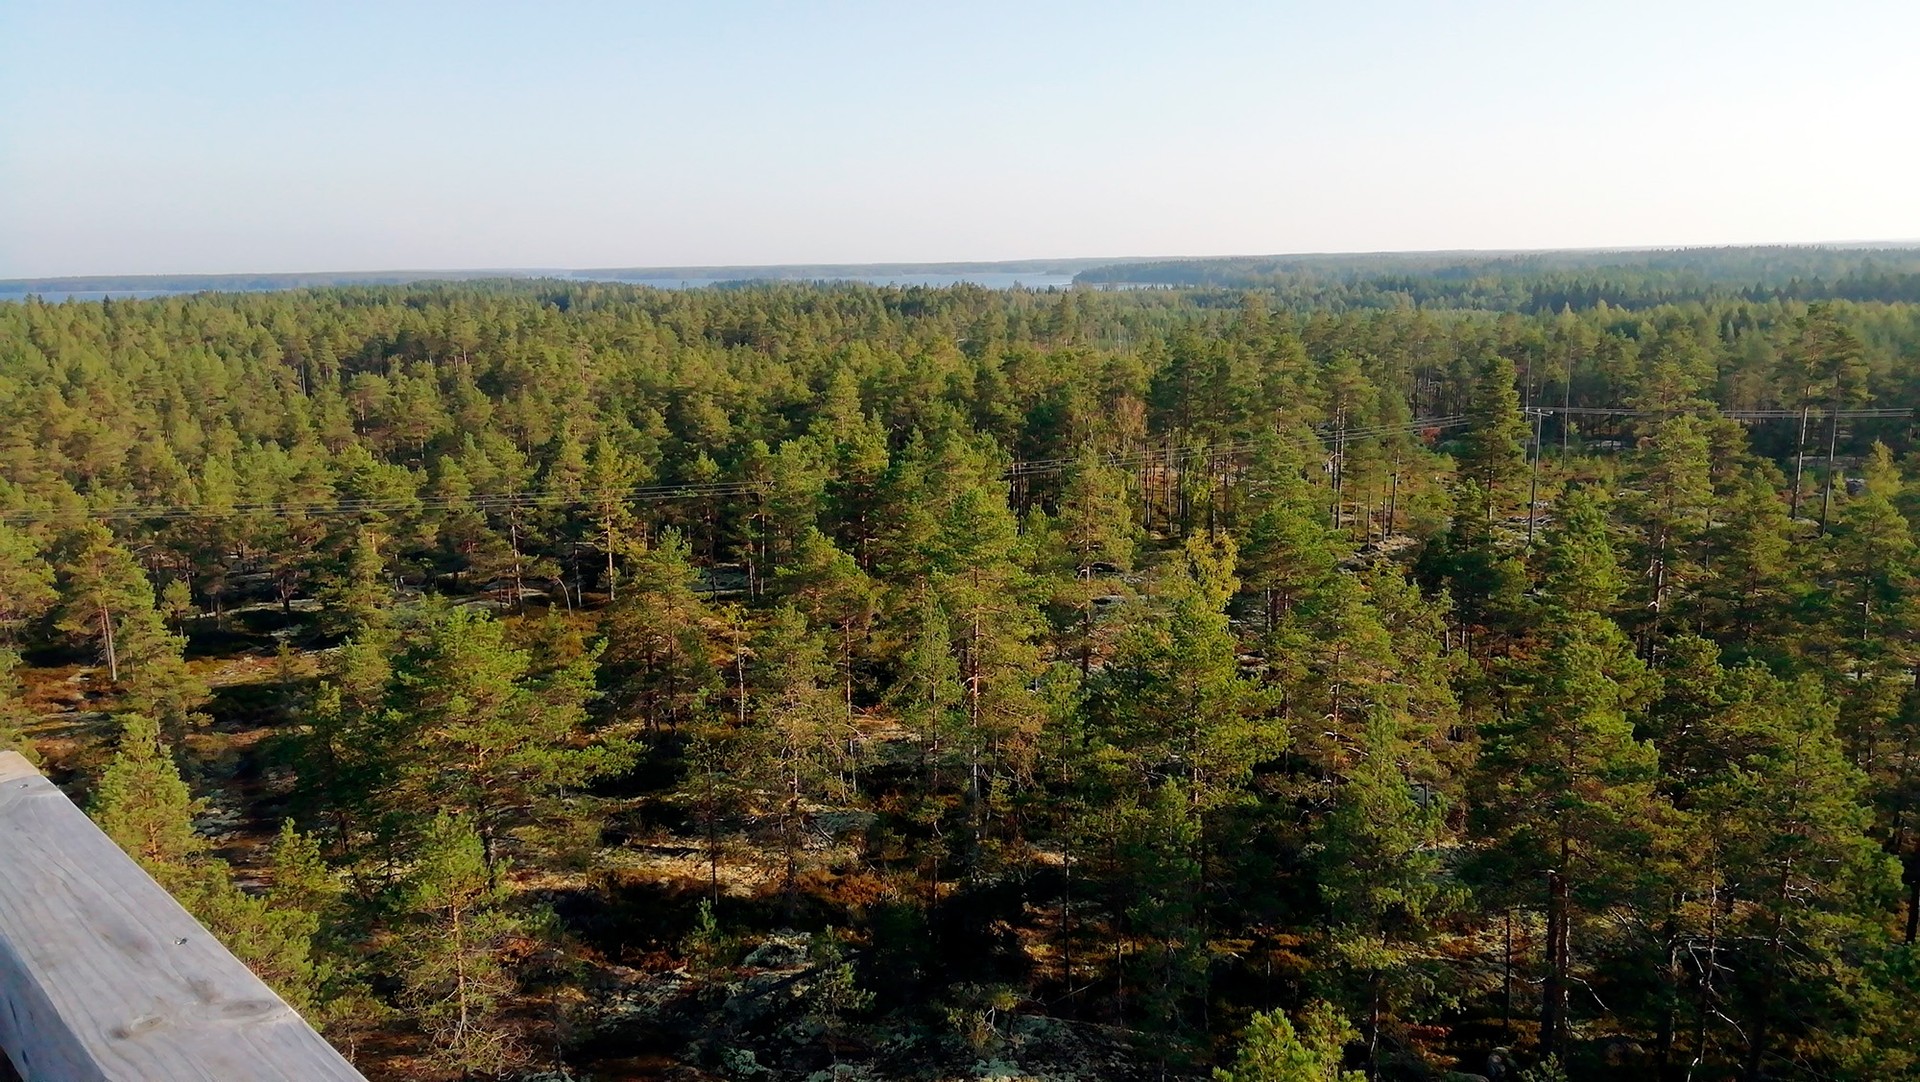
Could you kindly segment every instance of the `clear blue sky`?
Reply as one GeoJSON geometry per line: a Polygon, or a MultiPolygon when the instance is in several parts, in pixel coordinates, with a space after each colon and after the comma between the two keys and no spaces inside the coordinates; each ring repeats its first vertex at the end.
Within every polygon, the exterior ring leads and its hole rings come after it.
{"type": "Polygon", "coordinates": [[[245,3],[0,0],[0,275],[993,259],[1052,256],[1692,244],[1920,238],[1920,2],[1572,2],[1074,3],[519,2],[245,3]]]}

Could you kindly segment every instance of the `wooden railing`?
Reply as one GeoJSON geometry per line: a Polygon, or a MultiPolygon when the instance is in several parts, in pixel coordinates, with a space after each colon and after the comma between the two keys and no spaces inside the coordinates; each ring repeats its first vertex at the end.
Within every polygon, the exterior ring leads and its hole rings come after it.
{"type": "Polygon", "coordinates": [[[222,1082],[230,1080],[307,1080],[364,1082],[361,1075],[293,1010],[228,951],[49,781],[17,754],[0,752],[0,1048],[24,1082],[222,1082]]]}

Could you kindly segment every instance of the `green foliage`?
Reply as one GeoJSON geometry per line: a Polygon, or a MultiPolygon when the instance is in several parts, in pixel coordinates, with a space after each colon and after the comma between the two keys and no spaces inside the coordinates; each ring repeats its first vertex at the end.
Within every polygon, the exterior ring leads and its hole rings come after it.
{"type": "Polygon", "coordinates": [[[405,984],[401,1002],[431,1041],[435,1060],[449,1069],[495,1075],[523,1060],[526,1054],[500,1016],[515,985],[504,955],[513,940],[525,933],[525,925],[506,907],[507,895],[495,882],[480,834],[460,816],[438,813],[422,837],[415,866],[405,881],[402,914],[408,930],[396,946],[396,969],[405,984]]]}
{"type": "Polygon", "coordinates": [[[42,556],[39,547],[31,536],[8,525],[0,524],[0,647],[13,645],[22,629],[54,606],[61,596],[56,590],[54,572],[42,556]]]}
{"type": "Polygon", "coordinates": [[[89,521],[67,544],[72,554],[61,566],[63,602],[55,626],[80,640],[96,643],[111,682],[120,682],[124,648],[120,641],[125,624],[153,610],[154,594],[145,575],[104,526],[89,521]]]}
{"type": "Polygon", "coordinates": [[[873,1002],[872,994],[860,986],[856,970],[838,937],[829,932],[814,937],[809,949],[809,958],[813,966],[813,973],[805,995],[808,1013],[829,1035],[837,1035],[850,1017],[866,1011],[873,1002]]]}
{"type": "Polygon", "coordinates": [[[625,589],[605,612],[602,629],[608,643],[599,677],[607,706],[618,718],[636,717],[650,730],[673,727],[690,718],[701,695],[715,686],[717,674],[707,654],[715,619],[695,592],[699,572],[691,564],[691,551],[682,534],[669,531],[635,561],[625,589]]]}
{"type": "Polygon", "coordinates": [[[995,1054],[1031,1052],[1044,1010],[1119,1024],[1170,1072],[1211,1067],[1223,1024],[1291,988],[1327,997],[1355,1022],[1261,1016],[1240,1078],[1279,1064],[1333,1078],[1347,1045],[1375,1076],[1462,1055],[1464,1036],[1499,1025],[1581,1071],[1580,1032],[1635,1039],[1661,1074],[1903,1077],[1920,899],[1920,696],[1912,435],[1899,417],[1833,417],[1832,408],[1916,405],[1912,257],[1780,250],[1595,256],[1345,258],[1142,273],[1239,275],[1255,292],[939,290],[781,284],[660,292],[606,283],[449,283],[0,309],[0,730],[31,728],[63,768],[100,761],[84,725],[28,717],[18,671],[37,710],[138,715],[98,787],[100,821],[258,969],[338,1035],[432,1048],[447,1071],[498,1072],[535,1047],[580,1062],[621,1039],[572,1028],[597,978],[659,946],[627,921],[699,922],[682,947],[697,969],[725,968],[737,937],[768,930],[770,892],[789,925],[846,928],[859,956],[825,942],[778,1029],[846,1051],[866,1010],[949,1020],[995,1054]],[[241,889],[192,829],[194,783],[240,771],[254,814],[291,812],[262,895],[241,889]],[[513,889],[553,891],[583,942],[544,938],[513,889]],[[683,892],[637,882],[677,847],[706,858],[683,892]],[[100,662],[95,680],[20,666],[100,662]]]}
{"type": "Polygon", "coordinates": [[[194,832],[193,819],[205,806],[193,797],[162,742],[158,724],[144,715],[131,714],[120,717],[121,735],[117,752],[96,786],[91,811],[102,830],[165,884],[204,853],[207,843],[194,832]]]}
{"type": "Polygon", "coordinates": [[[1434,977],[1423,971],[1430,957],[1428,943],[1445,912],[1466,900],[1448,876],[1440,855],[1445,838],[1444,811],[1434,790],[1415,783],[1405,762],[1413,750],[1391,716],[1381,711],[1370,722],[1356,760],[1337,793],[1333,809],[1318,823],[1311,846],[1331,924],[1327,932],[1331,959],[1346,986],[1343,999],[1376,1020],[1383,1015],[1403,1017],[1433,994],[1434,977]]]}
{"type": "Polygon", "coordinates": [[[729,934],[721,927],[711,899],[703,899],[698,908],[694,926],[683,942],[682,950],[689,958],[696,972],[705,974],[712,973],[730,964],[735,960],[740,944],[737,937],[729,934]]]}
{"type": "Polygon", "coordinates": [[[317,589],[323,615],[323,626],[334,632],[345,635],[361,634],[379,620],[393,593],[386,577],[386,561],[380,550],[379,538],[373,530],[363,528],[355,534],[351,547],[339,561],[337,566],[324,576],[317,589]]]}
{"type": "Polygon", "coordinates": [[[1460,476],[1476,484],[1481,516],[1488,520],[1514,505],[1522,493],[1530,428],[1522,414],[1514,362],[1497,352],[1487,352],[1474,366],[1470,405],[1476,421],[1465,440],[1459,462],[1460,476]]]}
{"type": "Polygon", "coordinates": [[[0,751],[15,751],[32,760],[36,755],[24,732],[32,719],[31,713],[20,695],[21,688],[17,674],[20,663],[19,655],[7,647],[0,647],[0,751]]]}
{"type": "Polygon", "coordinates": [[[1549,620],[1562,613],[1579,613],[1604,617],[1616,606],[1625,587],[1625,578],[1617,560],[1609,532],[1605,505],[1583,488],[1569,491],[1559,502],[1555,524],[1545,532],[1541,548],[1541,594],[1550,611],[1549,620]]]}
{"type": "Polygon", "coordinates": [[[1540,1063],[1526,1069],[1520,1075],[1521,1082],[1568,1082],[1568,1076],[1557,1056],[1550,1055],[1540,1063]]]}
{"type": "MultiPolygon", "coordinates": [[[[104,832],[130,854],[229,949],[298,1009],[310,1006],[322,975],[311,956],[312,943],[325,913],[309,887],[263,897],[248,894],[234,884],[227,864],[209,855],[207,842],[194,831],[193,818],[205,805],[193,798],[163,744],[156,723],[143,715],[123,715],[120,747],[96,788],[91,814],[104,832]]],[[[291,878],[314,878],[312,854],[301,852],[299,836],[283,834],[284,863],[277,853],[276,867],[286,867],[291,878]]]]}
{"type": "Polygon", "coordinates": [[[503,623],[473,609],[456,609],[426,615],[422,624],[412,628],[392,663],[382,727],[398,766],[391,792],[380,797],[395,811],[416,819],[429,810],[458,815],[481,839],[489,868],[514,827],[566,815],[560,794],[622,767],[629,755],[620,742],[589,738],[585,731],[596,672],[592,652],[540,672],[529,653],[509,643],[503,623]]]}
{"type": "Polygon", "coordinates": [[[1326,1003],[1313,1003],[1303,1010],[1298,1028],[1280,1010],[1255,1014],[1242,1034],[1242,1043],[1231,1066],[1213,1071],[1214,1082],[1361,1082],[1366,1076],[1361,1072],[1343,1069],[1343,1047],[1358,1036],[1343,1015],[1326,1003]]]}

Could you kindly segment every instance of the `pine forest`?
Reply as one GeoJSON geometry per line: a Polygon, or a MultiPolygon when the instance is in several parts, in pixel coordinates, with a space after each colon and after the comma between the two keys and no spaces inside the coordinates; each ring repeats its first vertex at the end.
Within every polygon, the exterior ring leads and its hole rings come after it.
{"type": "Polygon", "coordinates": [[[781,281],[682,291],[549,279],[351,285],[129,300],[0,303],[0,744],[27,754],[168,890],[373,1080],[727,1079],[1722,1080],[1920,1079],[1920,443],[1920,269],[1836,248],[1805,257],[1804,277],[1767,277],[1779,254],[1750,248],[1607,268],[1543,256],[1479,268],[1169,264],[1086,272],[1071,290],[781,281]]]}

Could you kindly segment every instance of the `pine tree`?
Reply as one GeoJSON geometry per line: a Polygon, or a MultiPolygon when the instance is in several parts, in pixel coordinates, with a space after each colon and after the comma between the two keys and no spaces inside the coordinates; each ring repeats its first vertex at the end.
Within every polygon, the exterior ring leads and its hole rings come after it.
{"type": "Polygon", "coordinates": [[[1777,623],[1793,605],[1802,588],[1788,509],[1772,479],[1755,470],[1736,488],[1710,535],[1709,559],[1716,572],[1707,585],[1710,625],[1738,648],[1751,653],[1786,630],[1777,623]]]}
{"type": "Polygon", "coordinates": [[[395,950],[396,971],[404,984],[400,999],[431,1041],[435,1060],[444,1067],[467,1073],[494,1075],[525,1060],[525,1055],[501,1016],[516,985],[505,959],[509,944],[526,933],[525,925],[507,909],[508,896],[489,867],[482,838],[463,818],[441,811],[424,834],[404,892],[403,924],[395,950]]]}
{"type": "Polygon", "coordinates": [[[1714,358],[1701,344],[1691,324],[1670,316],[1641,349],[1639,370],[1634,376],[1630,402],[1636,408],[1660,416],[1708,408],[1716,374],[1714,358]]]}
{"type": "Polygon", "coordinates": [[[1364,1012],[1370,1074],[1377,1075],[1382,1021],[1417,1005],[1429,982],[1420,971],[1424,941],[1432,937],[1451,900],[1439,855],[1444,813],[1434,790],[1416,784],[1410,761],[1415,755],[1398,723],[1387,711],[1377,711],[1367,726],[1363,744],[1336,791],[1332,810],[1315,826],[1312,843],[1322,895],[1333,923],[1327,934],[1331,958],[1347,985],[1345,998],[1364,1012]]]}
{"type": "Polygon", "coordinates": [[[32,720],[32,714],[22,696],[20,680],[17,674],[20,667],[20,656],[10,648],[0,645],[0,751],[16,751],[32,761],[37,755],[24,733],[32,720]]]}
{"type": "Polygon", "coordinates": [[[662,533],[656,545],[634,561],[628,589],[604,612],[602,628],[607,641],[600,681],[608,708],[618,717],[638,717],[650,731],[673,728],[691,716],[698,698],[715,686],[717,674],[709,654],[709,638],[715,623],[712,614],[695,592],[698,577],[687,542],[676,530],[662,533]]]}
{"type": "Polygon", "coordinates": [[[966,810],[972,837],[970,866],[978,868],[999,803],[1028,779],[1038,746],[1038,727],[1044,712],[1032,689],[1042,663],[1036,640],[1041,618],[1030,598],[1031,583],[1016,560],[1017,526],[1000,492],[974,484],[958,493],[940,521],[941,548],[936,555],[934,584],[951,624],[950,637],[957,656],[961,690],[959,744],[967,769],[966,810]]]}
{"type": "Polygon", "coordinates": [[[1258,445],[1250,471],[1249,520],[1238,538],[1238,573],[1248,587],[1260,594],[1266,631],[1273,631],[1294,606],[1327,581],[1350,550],[1326,524],[1324,509],[1301,475],[1301,465],[1289,446],[1277,435],[1270,435],[1258,445]]]}
{"type": "Polygon", "coordinates": [[[371,626],[341,645],[323,663],[322,678],[310,701],[301,703],[294,716],[305,723],[293,736],[293,760],[297,773],[296,805],[307,822],[323,824],[329,847],[335,858],[352,865],[364,837],[390,842],[403,825],[387,800],[397,785],[406,758],[400,750],[405,719],[387,710],[388,687],[393,675],[393,655],[405,621],[395,621],[402,626],[371,626]]]}
{"type": "Polygon", "coordinates": [[[931,837],[923,849],[928,900],[937,900],[945,855],[945,842],[942,828],[947,812],[948,790],[953,775],[945,768],[954,757],[954,746],[961,733],[960,711],[963,700],[959,666],[952,648],[949,619],[937,592],[928,586],[908,603],[913,607],[900,618],[902,639],[889,695],[890,704],[914,738],[919,760],[919,776],[908,818],[931,837]]]}
{"type": "Polygon", "coordinates": [[[1641,443],[1635,488],[1626,515],[1638,526],[1647,618],[1644,631],[1648,643],[1658,643],[1668,616],[1692,604],[1692,593],[1702,575],[1701,546],[1709,528],[1714,504],[1708,441],[1701,422],[1683,414],[1661,421],[1641,443]]]}
{"type": "Polygon", "coordinates": [[[186,734],[207,720],[196,710],[212,696],[206,682],[189,668],[184,658],[185,638],[169,631],[159,612],[151,608],[131,610],[121,622],[116,637],[125,694],[122,701],[124,708],[156,718],[169,741],[182,742],[186,734]]]}
{"type": "MultiPolygon", "coordinates": [[[[1134,628],[1123,639],[1112,663],[1091,688],[1091,707],[1100,739],[1126,754],[1125,766],[1139,792],[1169,781],[1178,784],[1195,810],[1205,812],[1235,798],[1256,762],[1279,751],[1285,742],[1285,731],[1265,716],[1268,702],[1258,684],[1239,670],[1238,647],[1223,609],[1234,580],[1214,581],[1204,569],[1197,574],[1176,572],[1167,589],[1167,610],[1134,628]]],[[[1188,549],[1204,553],[1203,541],[1196,539],[1188,549]]],[[[1225,566],[1232,566],[1229,544],[1225,566]]]]}
{"type": "Polygon", "coordinates": [[[158,608],[170,629],[176,633],[184,635],[190,619],[197,615],[197,608],[194,601],[191,588],[185,579],[170,579],[163,588],[158,603],[158,608]]]}
{"type": "Polygon", "coordinates": [[[1880,906],[1896,891],[1898,869],[1867,835],[1871,816],[1861,802],[1863,778],[1847,763],[1834,731],[1834,709],[1810,679],[1787,685],[1758,668],[1747,668],[1732,699],[1744,705],[1727,719],[1726,743],[1740,752],[1703,790],[1699,803],[1717,825],[1713,838],[1727,896],[1745,902],[1729,911],[1723,942],[1734,972],[1721,995],[1737,1022],[1744,1078],[1754,1082],[1769,1075],[1774,1057],[1796,1058],[1795,1048],[1836,1023],[1827,1012],[1833,974],[1848,970],[1862,947],[1882,935],[1880,906]]]}
{"type": "Polygon", "coordinates": [[[880,605],[878,586],[851,555],[841,551],[817,528],[807,527],[796,545],[789,563],[775,573],[781,592],[804,613],[813,626],[834,629],[847,739],[853,739],[855,670],[866,651],[866,644],[880,605]]]}
{"type": "Polygon", "coordinates": [[[808,1016],[820,1026],[830,1042],[836,1042],[841,1036],[849,1016],[866,1011],[873,1004],[873,994],[859,985],[857,972],[836,935],[830,931],[814,937],[809,950],[809,958],[814,967],[814,974],[805,994],[808,1016]]]}
{"type": "Polygon", "coordinates": [[[1468,406],[1475,419],[1459,458],[1460,477],[1477,485],[1477,516],[1490,522],[1522,496],[1527,470],[1525,445],[1530,437],[1530,427],[1522,413],[1513,362],[1497,352],[1489,351],[1476,363],[1468,406]]]}
{"type": "Polygon", "coordinates": [[[62,566],[63,602],[57,623],[59,629],[81,639],[97,643],[111,683],[118,684],[121,679],[122,653],[120,641],[122,626],[134,614],[151,611],[154,600],[152,588],[145,575],[104,526],[90,521],[69,544],[73,554],[62,566]]]}
{"type": "Polygon", "coordinates": [[[1077,614],[1079,663],[1083,677],[1090,669],[1097,648],[1095,625],[1096,599],[1105,593],[1105,585],[1095,581],[1097,569],[1128,570],[1132,566],[1136,532],[1125,472],[1104,464],[1090,445],[1083,445],[1064,478],[1056,523],[1069,581],[1063,584],[1058,596],[1077,614]]]}
{"type": "Polygon", "coordinates": [[[386,575],[386,561],[380,549],[380,537],[376,530],[363,526],[355,532],[352,544],[337,567],[323,578],[316,592],[320,605],[322,626],[332,633],[344,635],[357,634],[381,619],[383,611],[391,601],[393,592],[386,575]]]}
{"type": "Polygon", "coordinates": [[[1525,620],[1530,608],[1525,597],[1529,579],[1516,542],[1508,539],[1476,510],[1484,506],[1486,493],[1471,479],[1455,488],[1453,516],[1447,530],[1422,552],[1420,568],[1426,581],[1444,586],[1455,607],[1466,648],[1474,654],[1497,653],[1525,630],[1525,620]]]}
{"type": "Polygon", "coordinates": [[[1223,810],[1245,801],[1254,766],[1284,749],[1287,732],[1270,718],[1267,697],[1255,681],[1239,672],[1237,645],[1223,608],[1238,585],[1231,575],[1233,548],[1229,539],[1216,549],[1198,534],[1187,543],[1185,566],[1169,573],[1162,587],[1164,610],[1124,634],[1112,661],[1089,688],[1088,734],[1099,745],[1092,756],[1102,775],[1096,783],[1110,801],[1123,802],[1123,866],[1144,897],[1135,903],[1131,920],[1155,943],[1147,975],[1154,1000],[1147,1013],[1168,1027],[1169,1048],[1176,1052],[1187,1035],[1187,1012],[1209,980],[1205,951],[1207,911],[1219,881],[1216,832],[1223,810]],[[1130,804],[1142,792],[1154,794],[1150,803],[1130,804]]]}
{"type": "Polygon", "coordinates": [[[122,729],[118,750],[95,790],[91,813],[103,832],[133,856],[170,891],[183,885],[189,867],[207,851],[207,843],[193,829],[193,818],[204,809],[204,803],[192,797],[175,764],[160,741],[160,728],[152,718],[130,713],[119,718],[122,729]]]}
{"type": "Polygon", "coordinates": [[[1372,606],[1365,587],[1357,576],[1336,574],[1292,612],[1279,630],[1266,638],[1265,652],[1269,660],[1269,680],[1280,685],[1293,731],[1290,749],[1321,767],[1325,775],[1336,771],[1375,707],[1397,705],[1402,687],[1394,641],[1372,606]]]}
{"type": "Polygon", "coordinates": [[[1131,800],[1119,806],[1112,840],[1117,849],[1119,881],[1128,884],[1124,900],[1128,938],[1143,941],[1129,978],[1139,987],[1139,1024],[1162,1068],[1183,1065],[1197,1052],[1196,1012],[1207,996],[1209,959],[1204,914],[1206,884],[1201,857],[1202,823],[1181,783],[1170,778],[1151,790],[1145,800],[1131,800]]]}
{"type": "Polygon", "coordinates": [[[1541,1046],[1548,1051],[1563,1051],[1569,1027],[1568,1008],[1575,930],[1584,915],[1631,901],[1645,889],[1668,813],[1656,790],[1657,756],[1652,746],[1636,738],[1631,713],[1644,705],[1654,688],[1645,668],[1611,620],[1570,611],[1549,633],[1539,656],[1526,667],[1507,714],[1485,727],[1477,796],[1482,830],[1497,843],[1491,854],[1502,861],[1491,878],[1520,886],[1547,913],[1546,977],[1542,987],[1541,1046]]]}
{"type": "Polygon", "coordinates": [[[386,701],[392,743],[381,750],[399,761],[391,811],[422,818],[431,809],[457,814],[481,840],[487,869],[497,872],[500,849],[516,826],[551,821],[567,813],[560,794],[626,765],[627,749],[617,740],[598,739],[586,731],[588,701],[594,692],[594,656],[590,653],[547,672],[536,671],[530,653],[507,642],[504,624],[472,609],[455,609],[435,615],[410,633],[395,658],[386,701]]]}
{"type": "Polygon", "coordinates": [[[1571,488],[1556,505],[1556,523],[1544,533],[1540,553],[1540,591],[1547,609],[1548,626],[1552,626],[1564,614],[1575,613],[1593,616],[1609,616],[1627,586],[1610,534],[1606,504],[1587,488],[1571,488]]]}
{"type": "Polygon", "coordinates": [[[0,522],[0,648],[12,647],[23,627],[52,608],[59,599],[53,570],[42,557],[38,546],[30,536],[0,522]]]}
{"type": "Polygon", "coordinates": [[[210,856],[208,843],[194,831],[193,819],[205,806],[193,797],[159,737],[159,725],[141,714],[123,714],[120,747],[96,788],[91,813],[103,832],[121,846],[231,951],[298,1009],[312,1003],[318,975],[310,955],[318,915],[299,907],[249,895],[232,882],[227,864],[210,856]]]}
{"type": "Polygon", "coordinates": [[[1808,635],[1841,699],[1840,732],[1854,762],[1871,773],[1878,759],[1892,748],[1890,728],[1908,689],[1917,655],[1911,643],[1920,618],[1913,599],[1920,582],[1920,552],[1908,524],[1885,494],[1872,488],[1843,504],[1828,540],[1822,587],[1809,600],[1818,606],[1822,626],[1818,634],[1808,635]]]}
{"type": "Polygon", "coordinates": [[[1298,1028],[1280,1011],[1255,1013],[1242,1035],[1242,1043],[1230,1068],[1217,1068],[1213,1073],[1214,1082],[1365,1082],[1366,1074],[1343,1069],[1343,1046],[1360,1036],[1337,1010],[1325,1003],[1313,1003],[1303,1013],[1298,1028]]]}
{"type": "Polygon", "coordinates": [[[804,826],[809,818],[808,805],[822,799],[846,800],[849,796],[840,706],[826,646],[797,609],[783,605],[755,641],[751,681],[750,731],[743,734],[738,772],[754,780],[776,829],[783,860],[785,889],[791,902],[797,885],[804,826]]]}

